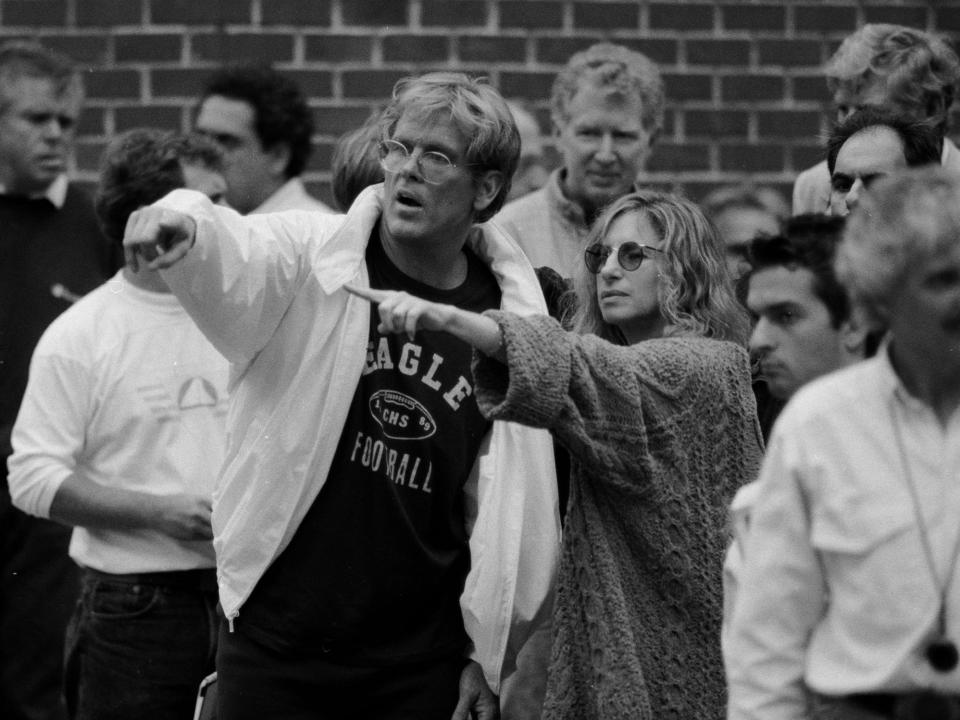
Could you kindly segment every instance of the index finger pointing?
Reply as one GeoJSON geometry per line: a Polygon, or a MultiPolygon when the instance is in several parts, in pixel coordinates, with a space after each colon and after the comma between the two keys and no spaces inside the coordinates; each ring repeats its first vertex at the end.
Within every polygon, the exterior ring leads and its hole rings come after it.
{"type": "Polygon", "coordinates": [[[354,295],[362,298],[374,303],[379,303],[387,299],[390,295],[390,291],[362,287],[351,283],[347,283],[342,286],[346,291],[354,295]]]}

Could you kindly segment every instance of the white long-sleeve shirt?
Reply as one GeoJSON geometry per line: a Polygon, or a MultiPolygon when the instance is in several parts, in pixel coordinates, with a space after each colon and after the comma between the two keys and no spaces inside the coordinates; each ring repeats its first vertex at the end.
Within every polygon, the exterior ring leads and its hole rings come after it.
{"type": "MultiPolygon", "coordinates": [[[[65,480],[73,474],[86,482],[158,495],[185,493],[211,495],[224,456],[227,403],[228,363],[201,334],[174,295],[147,291],[130,284],[120,273],[73,305],[48,327],[34,351],[27,388],[12,435],[13,454],[9,460],[9,484],[13,503],[27,513],[48,518],[51,502],[65,480]]],[[[80,565],[111,573],[136,573],[214,567],[214,553],[211,541],[182,541],[151,529],[99,529],[75,527],[68,552],[80,565]]]]}
{"type": "Polygon", "coordinates": [[[923,655],[928,643],[935,638],[942,587],[950,577],[946,606],[948,634],[960,647],[960,572],[955,571],[960,512],[960,413],[955,413],[944,430],[929,406],[910,396],[896,375],[885,350],[872,359],[818,379],[800,390],[777,420],[761,472],[745,548],[744,567],[724,651],[729,685],[729,720],[781,720],[805,718],[804,686],[825,695],[916,690],[924,687],[960,693],[960,667],[944,674],[933,669],[923,655]],[[918,493],[922,522],[932,547],[937,580],[930,576],[903,462],[907,462],[918,493]],[[893,423],[899,425],[907,458],[902,456],[893,423]]]}

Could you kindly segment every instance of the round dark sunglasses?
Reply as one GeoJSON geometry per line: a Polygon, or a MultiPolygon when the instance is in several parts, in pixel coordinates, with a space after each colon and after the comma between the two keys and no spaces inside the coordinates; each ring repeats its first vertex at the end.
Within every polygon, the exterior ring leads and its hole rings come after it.
{"type": "MultiPolygon", "coordinates": [[[[617,260],[621,268],[627,271],[633,271],[640,267],[647,256],[646,251],[663,252],[663,250],[630,241],[620,245],[617,251],[617,260]]],[[[595,274],[601,271],[613,249],[600,243],[593,243],[584,250],[584,258],[586,266],[590,272],[595,274]]]]}

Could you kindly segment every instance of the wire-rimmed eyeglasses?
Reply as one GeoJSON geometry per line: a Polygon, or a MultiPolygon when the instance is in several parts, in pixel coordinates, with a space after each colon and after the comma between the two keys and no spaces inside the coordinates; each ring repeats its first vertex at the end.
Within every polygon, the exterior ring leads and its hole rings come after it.
{"type": "MultiPolygon", "coordinates": [[[[422,151],[416,159],[416,165],[419,173],[425,182],[432,184],[440,184],[450,177],[450,172],[458,166],[446,155],[437,151],[422,151]]],[[[412,154],[411,150],[401,142],[394,140],[384,140],[379,143],[380,164],[385,171],[391,173],[397,173],[401,171],[412,154]]]]}
{"type": "MultiPolygon", "coordinates": [[[[646,258],[646,252],[650,251],[663,253],[661,249],[637,243],[638,242],[629,241],[621,244],[617,250],[617,260],[621,268],[627,271],[632,271],[638,269],[646,258]]],[[[599,273],[614,249],[601,243],[597,242],[587,247],[584,252],[584,258],[587,269],[592,273],[599,273]]]]}

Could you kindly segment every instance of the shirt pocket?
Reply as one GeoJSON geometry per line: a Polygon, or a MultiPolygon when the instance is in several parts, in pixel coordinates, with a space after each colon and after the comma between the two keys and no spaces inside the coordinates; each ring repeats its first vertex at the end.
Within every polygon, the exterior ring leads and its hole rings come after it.
{"type": "Polygon", "coordinates": [[[816,549],[826,553],[863,555],[882,548],[911,530],[915,525],[914,515],[908,498],[889,498],[882,493],[852,492],[834,492],[826,494],[812,509],[811,524],[811,543],[816,549]]]}

